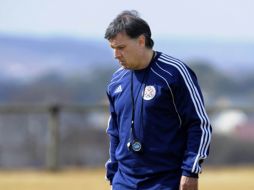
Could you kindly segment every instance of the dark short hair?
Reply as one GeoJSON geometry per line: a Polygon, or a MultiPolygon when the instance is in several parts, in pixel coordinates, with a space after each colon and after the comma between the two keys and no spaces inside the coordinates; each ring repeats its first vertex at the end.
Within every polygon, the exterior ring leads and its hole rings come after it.
{"type": "Polygon", "coordinates": [[[111,22],[106,30],[105,35],[104,37],[109,40],[113,38],[119,33],[124,32],[131,38],[137,38],[141,35],[145,35],[145,44],[147,48],[152,48],[154,44],[154,43],[151,37],[151,31],[149,26],[146,21],[140,18],[138,14],[138,12],[133,10],[134,11],[124,11],[121,13],[111,22]]]}

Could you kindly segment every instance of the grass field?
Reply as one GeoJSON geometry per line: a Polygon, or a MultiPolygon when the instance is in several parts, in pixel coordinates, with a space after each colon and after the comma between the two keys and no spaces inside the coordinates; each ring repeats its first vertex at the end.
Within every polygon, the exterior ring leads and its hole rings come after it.
{"type": "MultiPolygon", "coordinates": [[[[33,170],[13,171],[0,171],[0,190],[109,190],[109,185],[104,179],[104,169],[84,169],[80,170],[74,169],[69,170],[65,170],[55,173],[48,172],[44,171],[33,170]]],[[[205,168],[203,173],[200,177],[199,190],[254,190],[254,167],[242,167],[240,168],[205,168]]]]}

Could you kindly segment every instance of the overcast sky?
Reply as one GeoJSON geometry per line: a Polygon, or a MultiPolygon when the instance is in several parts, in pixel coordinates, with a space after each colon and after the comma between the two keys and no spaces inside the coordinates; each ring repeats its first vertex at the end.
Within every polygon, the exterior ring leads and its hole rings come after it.
{"type": "Polygon", "coordinates": [[[254,0],[212,0],[208,1],[204,0],[113,0],[0,0],[0,33],[29,35],[56,36],[67,36],[87,38],[103,38],[105,30],[111,20],[120,12],[127,9],[133,9],[138,10],[140,14],[150,25],[154,38],[175,37],[214,38],[229,40],[254,41],[254,0]]]}

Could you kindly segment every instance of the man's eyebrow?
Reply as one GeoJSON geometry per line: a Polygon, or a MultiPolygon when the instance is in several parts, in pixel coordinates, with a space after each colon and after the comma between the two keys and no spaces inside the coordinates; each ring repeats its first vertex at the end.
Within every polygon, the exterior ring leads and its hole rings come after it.
{"type": "Polygon", "coordinates": [[[125,46],[125,44],[115,44],[117,45],[111,44],[111,46],[110,44],[111,48],[117,48],[123,46],[125,46]]]}

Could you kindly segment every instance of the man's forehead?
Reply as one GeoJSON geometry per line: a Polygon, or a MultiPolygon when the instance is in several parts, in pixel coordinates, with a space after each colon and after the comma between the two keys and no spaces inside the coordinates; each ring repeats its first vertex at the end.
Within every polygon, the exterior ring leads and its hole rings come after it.
{"type": "Polygon", "coordinates": [[[116,36],[109,40],[109,41],[112,47],[113,46],[118,46],[124,44],[126,44],[129,39],[130,39],[127,35],[122,33],[118,33],[116,36]]]}
{"type": "Polygon", "coordinates": [[[125,39],[129,38],[127,34],[125,32],[121,32],[119,33],[118,33],[113,37],[110,39],[114,40],[125,39]]]}
{"type": "Polygon", "coordinates": [[[126,44],[126,41],[124,40],[114,39],[110,39],[112,40],[109,40],[111,46],[113,47],[114,45],[114,47],[126,44]]]}

